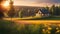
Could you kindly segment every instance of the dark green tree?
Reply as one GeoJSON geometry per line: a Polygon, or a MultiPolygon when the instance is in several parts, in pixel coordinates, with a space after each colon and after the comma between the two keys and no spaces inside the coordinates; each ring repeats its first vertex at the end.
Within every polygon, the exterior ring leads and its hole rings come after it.
{"type": "Polygon", "coordinates": [[[49,7],[48,6],[44,7],[49,11],[49,7]]]}
{"type": "Polygon", "coordinates": [[[58,15],[57,16],[60,14],[59,7],[57,5],[55,8],[54,15],[58,15]]]}
{"type": "Polygon", "coordinates": [[[53,17],[55,10],[55,5],[52,5],[50,9],[50,12],[53,17]]]}

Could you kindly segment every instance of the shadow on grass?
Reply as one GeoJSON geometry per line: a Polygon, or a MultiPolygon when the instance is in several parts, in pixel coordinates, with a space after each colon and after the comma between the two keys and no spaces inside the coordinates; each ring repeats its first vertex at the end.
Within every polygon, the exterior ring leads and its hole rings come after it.
{"type": "Polygon", "coordinates": [[[41,17],[43,18],[39,17],[41,18],[37,18],[25,19],[21,19],[24,20],[60,20],[60,17],[57,17],[52,16],[48,17],[41,17]]]}

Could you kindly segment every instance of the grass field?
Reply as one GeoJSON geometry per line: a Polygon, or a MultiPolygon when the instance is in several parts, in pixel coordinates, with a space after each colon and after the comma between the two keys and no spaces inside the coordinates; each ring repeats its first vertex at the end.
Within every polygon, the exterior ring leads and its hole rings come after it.
{"type": "Polygon", "coordinates": [[[42,17],[34,18],[29,19],[31,20],[60,20],[60,17],[52,16],[48,17],[44,17],[40,18],[42,17]]]}
{"type": "MultiPolygon", "coordinates": [[[[23,24],[23,22],[21,23],[9,21],[4,20],[0,20],[0,34],[60,34],[60,24],[23,24]]],[[[35,23],[35,22],[34,21],[34,23],[35,23]]]]}

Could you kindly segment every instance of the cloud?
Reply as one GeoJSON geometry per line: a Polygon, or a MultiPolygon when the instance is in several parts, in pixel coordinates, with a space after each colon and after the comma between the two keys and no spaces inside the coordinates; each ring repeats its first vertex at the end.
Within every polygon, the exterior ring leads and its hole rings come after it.
{"type": "Polygon", "coordinates": [[[55,5],[60,4],[60,0],[14,0],[14,4],[17,5],[25,5],[36,6],[42,6],[40,5],[44,6],[45,5],[46,6],[47,5],[51,6],[49,5],[57,4],[55,5]]]}
{"type": "Polygon", "coordinates": [[[41,3],[60,3],[60,0],[14,0],[16,1],[20,1],[29,2],[32,3],[30,2],[41,3]]]}
{"type": "Polygon", "coordinates": [[[37,3],[60,3],[60,0],[38,0],[37,3]]]}

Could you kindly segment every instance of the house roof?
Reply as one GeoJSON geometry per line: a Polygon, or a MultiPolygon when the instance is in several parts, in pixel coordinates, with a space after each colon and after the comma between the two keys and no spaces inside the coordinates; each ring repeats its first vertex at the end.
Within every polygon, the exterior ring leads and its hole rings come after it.
{"type": "Polygon", "coordinates": [[[43,8],[42,9],[38,9],[44,14],[49,14],[49,11],[47,9],[43,8]]]}

